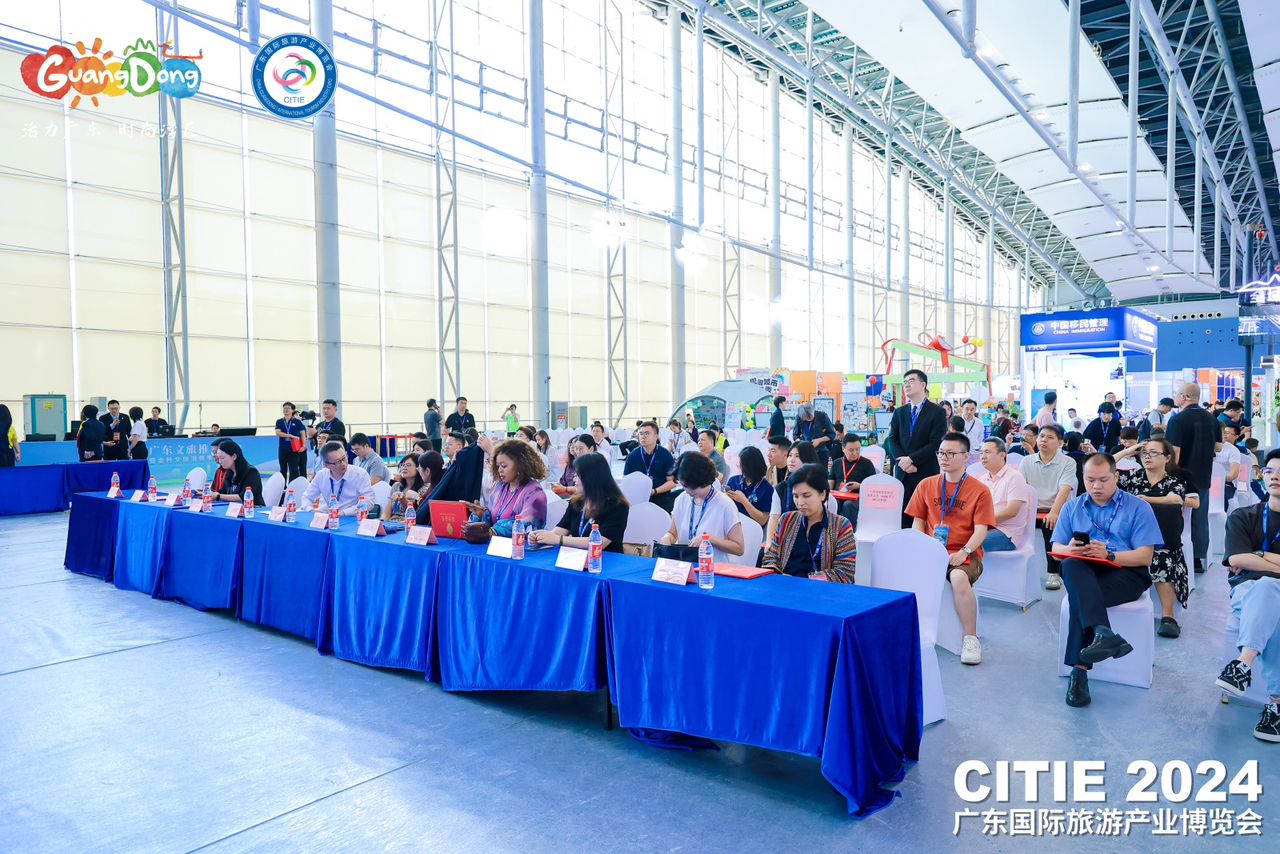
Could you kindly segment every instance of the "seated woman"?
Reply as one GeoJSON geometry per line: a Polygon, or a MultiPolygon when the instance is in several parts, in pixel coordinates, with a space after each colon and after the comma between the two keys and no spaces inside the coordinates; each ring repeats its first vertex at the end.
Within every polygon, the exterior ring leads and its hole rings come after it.
{"type": "Polygon", "coordinates": [[[813,578],[842,583],[855,583],[855,535],[852,523],[842,516],[828,513],[825,506],[829,489],[827,477],[819,465],[805,465],[790,478],[795,510],[783,514],[765,550],[762,567],[784,575],[813,578]]]}
{"type": "Polygon", "coordinates": [[[755,446],[746,446],[739,455],[739,462],[742,474],[730,477],[726,485],[725,494],[734,501],[740,514],[749,517],[763,528],[767,525],[770,511],[776,499],[774,491],[766,476],[767,467],[762,453],[755,446]]]}
{"type": "MultiPolygon", "coordinates": [[[[382,520],[399,519],[408,513],[411,503],[416,517],[416,507],[429,493],[432,482],[432,475],[419,466],[419,455],[411,452],[402,457],[390,483],[392,491],[388,501],[381,511],[382,520]]],[[[438,483],[438,476],[442,468],[442,458],[433,451],[429,451],[438,458],[435,480],[438,483]]]]}
{"type": "Polygon", "coordinates": [[[216,478],[217,490],[213,497],[215,501],[234,503],[242,503],[246,489],[252,489],[254,506],[265,506],[261,476],[256,468],[249,465],[239,445],[230,439],[219,442],[214,451],[214,458],[223,474],[219,482],[216,478]]]}
{"type": "Polygon", "coordinates": [[[532,445],[520,439],[511,438],[503,441],[494,449],[489,465],[493,481],[493,488],[482,496],[481,502],[468,502],[468,507],[472,513],[491,525],[496,536],[511,537],[514,521],[521,516],[533,529],[542,528],[546,521],[546,495],[540,482],[546,477],[546,469],[532,445]]]}
{"type": "Polygon", "coordinates": [[[570,499],[565,512],[554,528],[548,531],[534,531],[529,535],[532,543],[546,545],[562,545],[574,548],[588,548],[592,523],[599,525],[604,551],[621,553],[629,512],[629,505],[613,476],[610,465],[599,453],[583,454],[578,460],[576,468],[580,492],[570,499]]]}
{"type": "Polygon", "coordinates": [[[558,461],[558,454],[550,439],[549,434],[544,430],[539,430],[534,434],[533,443],[535,448],[547,469],[549,478],[557,477],[558,461]]]}
{"type": "Polygon", "coordinates": [[[697,546],[703,533],[709,534],[715,562],[727,562],[729,556],[740,556],[744,554],[745,544],[740,516],[732,499],[714,488],[719,476],[710,458],[701,454],[689,453],[681,457],[677,465],[676,479],[684,491],[675,500],[670,529],[660,542],[664,544],[685,544],[697,546]]]}
{"type": "Polygon", "coordinates": [[[1139,433],[1136,427],[1124,427],[1120,429],[1119,438],[1121,449],[1113,455],[1117,463],[1117,469],[1121,471],[1135,471],[1143,467],[1138,462],[1138,457],[1142,452],[1139,433]]]}
{"type": "Polygon", "coordinates": [[[590,433],[579,435],[571,441],[568,447],[568,462],[558,481],[560,486],[571,488],[576,496],[579,492],[575,467],[576,459],[584,455],[596,452],[596,443],[590,433]]]}

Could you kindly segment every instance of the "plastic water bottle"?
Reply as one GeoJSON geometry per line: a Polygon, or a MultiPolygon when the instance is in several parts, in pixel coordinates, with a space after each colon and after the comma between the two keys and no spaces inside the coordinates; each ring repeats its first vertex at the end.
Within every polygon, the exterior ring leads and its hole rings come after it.
{"type": "Polygon", "coordinates": [[[202,496],[203,512],[210,512],[214,502],[214,498],[213,493],[210,487],[206,485],[202,496]]]}
{"type": "Polygon", "coordinates": [[[523,515],[518,515],[513,523],[512,534],[513,545],[512,546],[512,558],[515,560],[521,560],[525,559],[526,542],[526,525],[523,515]]]}
{"type": "Polygon", "coordinates": [[[364,496],[361,496],[357,502],[357,511],[356,515],[358,523],[362,523],[368,519],[368,512],[366,500],[364,496]]]}
{"type": "Polygon", "coordinates": [[[157,500],[158,490],[157,482],[155,477],[151,476],[148,483],[147,494],[148,500],[153,502],[157,500]]]}
{"type": "Polygon", "coordinates": [[[405,507],[403,523],[406,531],[412,528],[416,525],[416,505],[411,499],[405,502],[405,507]]]}
{"type": "Polygon", "coordinates": [[[603,545],[602,538],[598,524],[593,522],[589,538],[588,572],[594,574],[598,574],[602,572],[602,561],[603,545]]]}
{"type": "Polygon", "coordinates": [[[192,493],[189,478],[184,480],[181,496],[182,502],[185,505],[191,501],[192,493]]]}
{"type": "Polygon", "coordinates": [[[291,488],[287,491],[286,504],[285,521],[291,524],[296,522],[297,516],[297,500],[293,489],[291,488]]]}
{"type": "Polygon", "coordinates": [[[339,509],[336,497],[331,496],[329,500],[328,515],[328,530],[338,530],[339,526],[339,509]]]}
{"type": "Polygon", "coordinates": [[[113,472],[111,480],[111,488],[119,493],[121,482],[118,472],[113,472]]]}
{"type": "Polygon", "coordinates": [[[697,572],[698,586],[702,589],[714,589],[714,563],[713,552],[708,533],[704,532],[698,550],[698,568],[697,572]]]}
{"type": "Polygon", "coordinates": [[[255,514],[254,494],[251,488],[246,488],[243,495],[243,509],[242,513],[245,518],[254,518],[255,514]]]}

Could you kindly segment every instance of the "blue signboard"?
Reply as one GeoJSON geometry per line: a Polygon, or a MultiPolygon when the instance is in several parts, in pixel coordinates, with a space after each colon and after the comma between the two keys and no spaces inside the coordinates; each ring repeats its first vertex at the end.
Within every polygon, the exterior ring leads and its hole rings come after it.
{"type": "MultiPolygon", "coordinates": [[[[211,476],[215,465],[210,447],[213,438],[148,439],[148,463],[161,488],[180,487],[188,471],[196,467],[204,468],[207,476],[211,476]]],[[[277,452],[279,440],[275,437],[235,437],[250,464],[258,468],[264,481],[273,473],[279,471],[277,452]]],[[[75,442],[23,442],[23,465],[33,465],[76,462],[75,442]]]]}
{"type": "Polygon", "coordinates": [[[1118,307],[1085,311],[1074,311],[1023,315],[1021,319],[1021,346],[1028,351],[1080,350],[1118,350],[1122,344],[1125,349],[1154,352],[1157,345],[1157,330],[1155,321],[1128,308],[1118,307]]]}

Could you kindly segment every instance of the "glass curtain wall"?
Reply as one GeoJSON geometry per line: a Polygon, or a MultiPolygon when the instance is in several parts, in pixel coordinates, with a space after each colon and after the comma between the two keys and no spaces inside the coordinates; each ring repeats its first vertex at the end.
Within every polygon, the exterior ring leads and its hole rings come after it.
{"type": "MultiPolygon", "coordinates": [[[[685,212],[686,386],[690,394],[740,367],[767,367],[770,316],[782,317],[784,367],[803,369],[881,371],[881,338],[898,337],[904,185],[896,170],[886,189],[883,152],[855,140],[850,179],[839,128],[817,117],[810,165],[804,103],[784,92],[780,103],[782,301],[770,302],[768,274],[768,83],[709,41],[704,48],[705,185],[698,206],[694,36],[683,33],[684,148],[673,152],[668,27],[640,2],[549,0],[544,4],[549,186],[550,396],[607,418],[608,346],[606,248],[626,242],[627,402],[611,414],[627,420],[671,411],[670,170],[682,167],[685,212]],[[728,365],[724,288],[731,278],[741,291],[739,359],[728,365]],[[855,340],[848,339],[846,222],[854,223],[855,340]],[[874,290],[885,287],[885,251],[894,252],[886,323],[873,321],[874,290]],[[625,158],[621,173],[602,153],[606,90],[609,111],[621,128],[608,147],[625,158]],[[627,212],[611,221],[600,199],[610,177],[627,212]],[[885,247],[885,189],[893,194],[894,241],[885,247]],[[813,256],[809,257],[808,168],[813,168],[813,256]],[[606,68],[622,77],[622,86],[608,90],[606,68]],[[845,185],[853,182],[854,210],[845,210],[845,185]]],[[[0,324],[8,352],[25,357],[0,375],[0,398],[17,411],[23,393],[66,393],[74,406],[99,394],[148,408],[165,398],[161,157],[156,98],[111,98],[75,109],[30,93],[15,72],[24,50],[99,38],[114,51],[157,32],[156,10],[145,2],[65,1],[9,8],[0,22],[6,76],[0,80],[0,194],[21,202],[0,207],[0,324]]],[[[204,53],[202,93],[182,104],[191,407],[188,426],[272,423],[282,400],[317,404],[314,195],[310,125],[264,114],[249,87],[250,51],[184,21],[175,50],[204,53]]],[[[344,418],[357,429],[413,429],[428,397],[438,397],[435,130],[415,117],[430,118],[450,82],[429,71],[434,30],[430,2],[338,0],[333,17],[341,80],[359,92],[337,93],[344,418]]],[[[453,91],[457,132],[461,388],[481,417],[495,421],[509,402],[532,420],[531,310],[528,238],[526,4],[520,0],[454,0],[452,13],[453,91]]],[[[1006,330],[1016,327],[1021,247],[997,252],[995,305],[986,300],[985,225],[955,218],[955,303],[944,302],[942,200],[915,181],[910,186],[910,337],[943,332],[950,313],[957,335],[983,336],[988,312],[1004,313],[1006,330]]],[[[263,4],[263,36],[308,30],[309,4],[304,0],[263,4]]],[[[187,0],[182,9],[232,33],[239,20],[234,0],[187,0]]],[[[989,348],[995,374],[1016,371],[1014,346],[989,348]]],[[[1034,288],[1028,307],[1042,305],[1045,288],[1034,288]]]]}

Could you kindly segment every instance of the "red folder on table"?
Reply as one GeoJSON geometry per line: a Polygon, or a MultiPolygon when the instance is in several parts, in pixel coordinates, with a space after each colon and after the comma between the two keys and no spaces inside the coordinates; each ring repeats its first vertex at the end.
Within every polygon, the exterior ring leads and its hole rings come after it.
{"type": "Polygon", "coordinates": [[[717,562],[712,565],[715,575],[746,579],[753,579],[772,574],[772,570],[748,566],[717,562]]]}
{"type": "Polygon", "coordinates": [[[1054,551],[1049,551],[1050,555],[1061,561],[1069,558],[1073,558],[1089,562],[1103,565],[1120,569],[1121,565],[1113,561],[1107,560],[1104,558],[1097,558],[1065,553],[1054,551]]]}
{"type": "Polygon", "coordinates": [[[441,538],[462,539],[469,516],[467,507],[464,502],[444,501],[429,501],[432,533],[441,538]]]}

